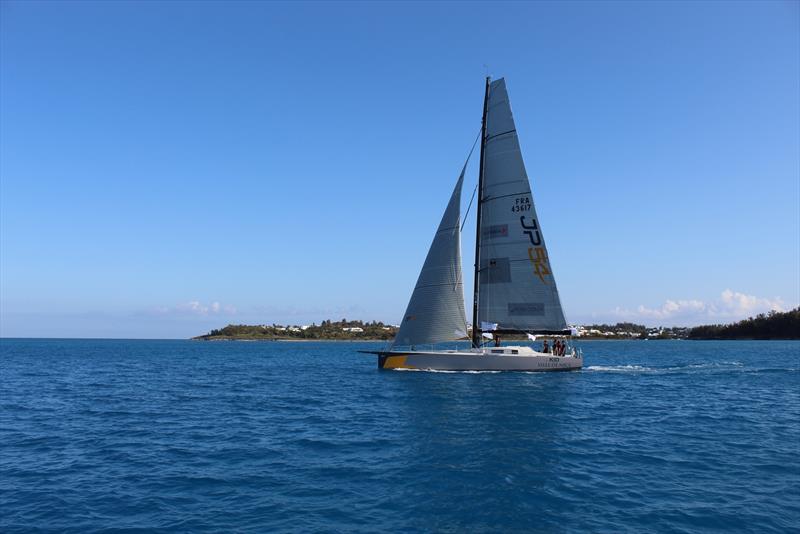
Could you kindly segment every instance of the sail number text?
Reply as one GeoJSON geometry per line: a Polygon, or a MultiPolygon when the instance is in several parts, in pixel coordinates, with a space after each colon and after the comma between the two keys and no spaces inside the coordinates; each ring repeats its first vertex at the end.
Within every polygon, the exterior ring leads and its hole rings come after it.
{"type": "Polygon", "coordinates": [[[531,202],[529,197],[519,197],[515,199],[515,203],[511,208],[512,213],[515,213],[529,211],[531,210],[531,202]]]}

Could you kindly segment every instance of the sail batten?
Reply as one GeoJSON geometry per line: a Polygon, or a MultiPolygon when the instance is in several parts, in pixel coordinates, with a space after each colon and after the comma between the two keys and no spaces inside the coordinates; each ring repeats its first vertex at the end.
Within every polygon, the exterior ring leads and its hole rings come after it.
{"type": "Polygon", "coordinates": [[[498,331],[517,332],[560,332],[567,328],[541,227],[537,215],[503,78],[491,83],[489,89],[484,146],[483,184],[480,199],[482,216],[478,233],[479,261],[477,268],[478,289],[477,319],[480,323],[497,324],[498,331]]]}

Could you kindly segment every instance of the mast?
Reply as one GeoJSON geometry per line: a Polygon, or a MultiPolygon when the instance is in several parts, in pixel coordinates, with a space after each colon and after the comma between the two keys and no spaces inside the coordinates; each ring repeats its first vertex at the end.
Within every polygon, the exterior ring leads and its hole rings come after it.
{"type": "Polygon", "coordinates": [[[475,252],[474,275],[474,292],[472,330],[472,344],[475,348],[480,347],[481,337],[481,333],[478,323],[479,278],[481,229],[481,217],[483,198],[484,160],[486,133],[486,126],[490,85],[490,78],[488,75],[486,79],[484,104],[482,118],[481,139],[478,186],[476,212],[476,235],[475,252]]]}

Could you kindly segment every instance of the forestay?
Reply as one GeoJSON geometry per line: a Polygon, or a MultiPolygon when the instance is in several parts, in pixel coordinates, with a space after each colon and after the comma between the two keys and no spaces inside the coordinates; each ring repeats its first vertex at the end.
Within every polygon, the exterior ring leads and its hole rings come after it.
{"type": "Polygon", "coordinates": [[[521,153],[504,79],[491,82],[487,115],[481,212],[478,321],[498,324],[498,330],[534,331],[560,331],[567,328],[542,231],[537,217],[530,186],[521,153]]]}
{"type": "Polygon", "coordinates": [[[463,292],[460,243],[460,212],[461,192],[466,164],[465,164],[433,240],[392,347],[430,344],[462,338],[467,332],[463,292]]]}

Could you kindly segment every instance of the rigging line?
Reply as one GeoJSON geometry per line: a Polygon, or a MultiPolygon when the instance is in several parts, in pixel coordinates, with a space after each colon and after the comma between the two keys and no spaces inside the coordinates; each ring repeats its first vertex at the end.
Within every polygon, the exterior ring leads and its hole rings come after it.
{"type": "Polygon", "coordinates": [[[463,231],[463,228],[466,223],[466,220],[471,207],[474,200],[475,196],[478,186],[477,182],[476,185],[473,191],[472,196],[468,205],[468,207],[465,213],[464,220],[462,223],[460,230],[463,231]]]}
{"type": "MultiPolygon", "coordinates": [[[[467,158],[467,162],[468,162],[480,137],[481,129],[479,129],[470,151],[467,158]]],[[[465,165],[466,167],[466,163],[465,161],[465,165]]]]}
{"type": "MultiPolygon", "coordinates": [[[[460,179],[463,178],[468,163],[473,153],[482,132],[482,127],[480,127],[466,160],[461,172],[460,179]]],[[[477,182],[467,209],[464,215],[464,219],[458,232],[462,231],[465,224],[477,190],[478,185],[477,182]]],[[[463,274],[459,268],[459,272],[452,290],[456,290],[458,286],[462,281],[463,274]]],[[[465,333],[466,329],[466,314],[465,317],[465,333]]],[[[461,262],[461,258],[459,258],[459,265],[461,262]]]]}
{"type": "MultiPolygon", "coordinates": [[[[469,203],[464,215],[464,219],[461,225],[460,231],[463,231],[463,228],[466,223],[467,218],[476,194],[478,185],[477,182],[474,189],[469,203]]],[[[481,135],[481,129],[479,129],[478,133],[466,160],[464,167],[462,171],[462,176],[465,171],[467,164],[481,135]]]]}

